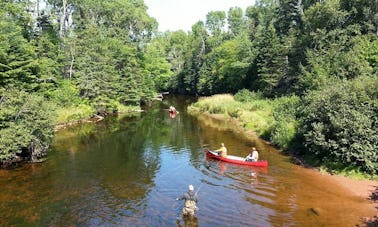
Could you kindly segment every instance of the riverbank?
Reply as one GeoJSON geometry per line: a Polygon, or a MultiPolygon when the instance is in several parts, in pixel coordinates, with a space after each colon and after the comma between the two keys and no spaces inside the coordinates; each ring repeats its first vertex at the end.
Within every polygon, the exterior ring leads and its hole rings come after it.
{"type": "Polygon", "coordinates": [[[360,180],[354,179],[339,175],[331,175],[326,173],[322,173],[318,172],[320,174],[324,175],[324,178],[327,178],[332,181],[344,188],[351,194],[349,195],[355,196],[364,200],[369,200],[369,209],[377,209],[376,216],[372,217],[361,217],[361,222],[360,226],[378,226],[378,181],[366,180],[360,180]]]}
{"type": "MultiPolygon", "coordinates": [[[[378,219],[377,221],[378,211],[378,181],[363,179],[356,179],[340,175],[336,175],[325,172],[320,169],[307,164],[304,160],[291,154],[292,163],[309,175],[320,180],[322,182],[326,182],[325,185],[332,184],[334,188],[336,188],[344,192],[346,197],[352,197],[361,202],[361,207],[358,209],[363,209],[366,216],[360,217],[359,223],[355,224],[359,226],[374,226],[378,225],[378,219]]],[[[235,132],[242,135],[246,138],[253,138],[257,136],[257,133],[244,127],[243,123],[234,118],[227,117],[221,114],[211,114],[206,112],[204,113],[192,106],[189,112],[193,115],[201,118],[201,116],[213,118],[215,120],[224,122],[224,127],[233,130],[235,132]]],[[[265,141],[265,143],[269,144],[271,142],[265,141]]],[[[216,127],[223,127],[217,125],[216,127]]]]}

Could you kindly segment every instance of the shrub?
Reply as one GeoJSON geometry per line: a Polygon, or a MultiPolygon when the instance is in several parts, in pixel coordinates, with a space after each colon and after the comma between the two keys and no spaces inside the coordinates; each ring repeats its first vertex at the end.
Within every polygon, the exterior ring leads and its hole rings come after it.
{"type": "Polygon", "coordinates": [[[272,127],[271,138],[272,143],[278,145],[282,148],[288,148],[293,141],[297,133],[297,128],[298,124],[296,118],[297,110],[299,106],[300,102],[299,97],[295,96],[291,96],[289,97],[285,97],[277,98],[274,102],[274,108],[273,113],[274,123],[272,127]]]}
{"type": "Polygon", "coordinates": [[[72,106],[78,105],[81,101],[79,95],[79,91],[77,87],[70,81],[69,80],[65,80],[61,82],[59,87],[55,90],[49,93],[49,95],[52,100],[53,101],[59,105],[63,107],[72,106]]]}
{"type": "Polygon", "coordinates": [[[259,100],[263,99],[263,97],[261,93],[257,92],[252,92],[246,89],[242,89],[235,94],[234,98],[236,101],[243,102],[249,102],[257,100],[259,100]]]}
{"type": "Polygon", "coordinates": [[[15,160],[21,152],[26,152],[25,156],[32,159],[38,158],[44,155],[51,141],[53,134],[53,129],[55,114],[55,106],[53,105],[42,97],[35,94],[31,94],[12,88],[0,93],[0,162],[15,160]]]}
{"type": "Polygon", "coordinates": [[[348,166],[361,167],[362,170],[371,173],[377,173],[378,165],[378,92],[376,88],[378,87],[378,80],[366,78],[347,82],[340,82],[329,86],[319,91],[313,91],[305,98],[301,110],[301,122],[302,134],[305,140],[306,152],[313,154],[319,159],[330,162],[334,161],[348,166]]]}

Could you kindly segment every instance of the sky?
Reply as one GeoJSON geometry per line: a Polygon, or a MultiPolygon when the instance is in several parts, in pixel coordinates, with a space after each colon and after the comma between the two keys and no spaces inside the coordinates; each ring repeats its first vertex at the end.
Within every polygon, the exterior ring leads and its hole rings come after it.
{"type": "Polygon", "coordinates": [[[249,6],[254,5],[254,0],[143,0],[148,7],[148,14],[156,19],[159,24],[159,31],[165,31],[167,30],[174,31],[182,29],[182,30],[187,31],[191,30],[192,25],[201,20],[205,22],[207,13],[211,11],[216,11],[221,10],[227,13],[230,7],[234,7],[237,6],[243,9],[243,12],[249,6]]]}

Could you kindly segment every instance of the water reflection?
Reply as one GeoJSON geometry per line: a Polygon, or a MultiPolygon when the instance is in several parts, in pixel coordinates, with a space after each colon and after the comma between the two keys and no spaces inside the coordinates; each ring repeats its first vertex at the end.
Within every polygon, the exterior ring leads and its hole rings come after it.
{"type": "Polygon", "coordinates": [[[187,104],[192,101],[184,97],[173,97],[160,102],[154,103],[143,112],[131,117],[120,116],[109,118],[96,124],[84,124],[60,131],[56,134],[55,142],[46,162],[32,165],[27,165],[12,171],[0,170],[0,226],[22,225],[53,226],[221,226],[299,226],[339,225],[347,226],[358,221],[358,217],[369,215],[362,201],[349,196],[340,188],[307,170],[293,165],[288,162],[289,157],[281,156],[277,150],[257,138],[247,139],[241,134],[232,132],[230,128],[235,123],[218,121],[204,116],[197,118],[188,115],[185,110],[187,104]],[[260,152],[260,159],[268,159],[269,168],[236,165],[206,158],[203,146],[212,147],[217,146],[222,142],[226,143],[230,154],[245,157],[252,143],[260,152]],[[198,188],[199,210],[195,219],[189,220],[181,219],[180,214],[182,204],[175,201],[175,197],[186,192],[189,183],[198,188]],[[172,104],[181,112],[172,119],[166,110],[172,104]]]}

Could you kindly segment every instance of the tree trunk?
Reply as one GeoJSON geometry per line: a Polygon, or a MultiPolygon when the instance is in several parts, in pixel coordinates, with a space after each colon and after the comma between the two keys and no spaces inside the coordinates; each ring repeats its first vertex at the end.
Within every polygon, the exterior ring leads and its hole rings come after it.
{"type": "Polygon", "coordinates": [[[70,50],[71,60],[70,64],[69,73],[69,79],[73,78],[72,77],[73,71],[74,59],[75,55],[74,57],[74,51],[71,45],[70,50]]]}
{"type": "Polygon", "coordinates": [[[66,28],[65,24],[67,19],[66,20],[67,16],[67,0],[63,0],[63,5],[61,9],[60,21],[58,22],[60,22],[60,26],[59,33],[60,37],[62,38],[66,29],[65,26],[66,28]]]}

